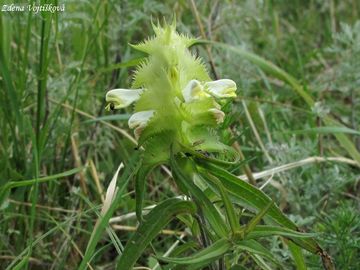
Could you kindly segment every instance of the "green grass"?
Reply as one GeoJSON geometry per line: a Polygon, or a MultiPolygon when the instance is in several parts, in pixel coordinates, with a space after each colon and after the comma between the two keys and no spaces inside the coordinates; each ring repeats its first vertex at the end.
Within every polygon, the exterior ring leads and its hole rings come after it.
{"type": "MultiPolygon", "coordinates": [[[[194,46],[192,50],[203,57],[209,67],[212,62],[219,77],[236,80],[238,87],[238,97],[233,104],[226,104],[227,118],[224,125],[233,130],[222,135],[229,142],[237,141],[248,163],[247,175],[316,156],[348,158],[318,163],[308,163],[274,175],[269,183],[267,177],[256,180],[258,185],[271,199],[275,201],[291,220],[306,231],[318,233],[318,242],[332,257],[338,269],[357,269],[360,248],[359,191],[360,137],[360,82],[360,23],[356,23],[360,10],[360,5],[356,0],[336,1],[195,1],[207,37],[202,36],[190,1],[109,1],[66,1],[66,12],[59,13],[0,12],[0,269],[95,269],[113,269],[128,240],[135,236],[136,219],[123,216],[136,211],[133,175],[137,167],[137,156],[133,136],[126,123],[132,109],[111,114],[104,111],[106,90],[130,86],[133,68],[143,56],[129,47],[152,34],[150,21],[177,18],[178,30],[199,37],[208,43],[194,46]],[[121,161],[125,166],[118,180],[120,191],[105,216],[99,217],[106,190],[121,161]],[[121,223],[110,219],[122,215],[121,223]],[[204,45],[211,49],[210,59],[204,45]]],[[[170,258],[193,254],[199,247],[186,236],[178,236],[191,221],[183,216],[180,222],[169,217],[166,221],[170,234],[161,233],[156,227],[148,240],[150,244],[142,253],[136,265],[152,268],[164,254],[170,258]]],[[[293,267],[292,255],[296,260],[299,269],[304,269],[303,260],[307,261],[308,269],[322,269],[320,258],[305,252],[304,257],[290,244],[290,250],[282,248],[286,245],[283,238],[273,236],[260,241],[287,270],[293,267]]],[[[144,206],[156,204],[182,194],[176,183],[162,167],[152,172],[147,179],[144,206]]],[[[264,262],[249,251],[250,247],[266,256],[265,250],[253,243],[247,243],[243,250],[234,252],[239,261],[233,269],[257,269],[256,263],[264,268],[269,264],[274,269],[281,269],[266,258],[264,262]]],[[[224,185],[215,181],[209,197],[216,198],[217,191],[225,203],[224,208],[229,225],[235,230],[237,224],[224,185]]],[[[239,221],[252,220],[246,210],[239,221]]],[[[233,171],[237,176],[245,174],[241,166],[233,171]]],[[[217,257],[228,244],[224,244],[214,253],[217,257]]],[[[212,222],[216,225],[221,221],[215,215],[212,222]]],[[[14,3],[6,0],[0,4],[14,3]]],[[[193,227],[193,232],[203,229],[193,227]]]]}

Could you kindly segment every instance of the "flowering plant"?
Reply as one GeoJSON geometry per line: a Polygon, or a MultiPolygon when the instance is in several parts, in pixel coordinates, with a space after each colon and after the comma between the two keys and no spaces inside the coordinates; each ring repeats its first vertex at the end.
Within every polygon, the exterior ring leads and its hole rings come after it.
{"type": "Polygon", "coordinates": [[[229,79],[211,80],[202,61],[189,52],[189,47],[196,43],[196,39],[178,34],[175,30],[175,24],[166,26],[154,26],[155,37],[132,47],[149,55],[138,67],[133,78],[132,89],[111,89],[106,95],[107,109],[121,109],[133,104],[134,111],[127,124],[133,130],[142,152],[141,165],[136,174],[136,212],[140,224],[136,232],[127,243],[118,263],[117,269],[125,270],[132,268],[148,244],[171,219],[177,217],[190,228],[189,235],[197,240],[200,247],[192,256],[176,258],[161,256],[156,259],[168,263],[171,269],[201,269],[210,265],[211,269],[229,269],[236,266],[242,253],[248,252],[255,263],[264,269],[269,269],[269,265],[281,265],[263,245],[260,238],[277,235],[285,239],[297,265],[304,265],[304,258],[300,249],[322,255],[325,267],[331,270],[331,264],[326,254],[313,239],[313,235],[300,232],[296,225],[288,219],[265,193],[229,172],[230,166],[235,165],[239,167],[238,155],[233,148],[221,142],[218,132],[226,116],[222,109],[223,100],[236,97],[236,83],[229,79]],[[186,196],[181,198],[172,198],[160,203],[156,207],[143,217],[143,204],[146,176],[157,166],[164,164],[170,165],[173,177],[179,188],[186,196]],[[240,223],[241,212],[249,210],[251,217],[240,223]]]}

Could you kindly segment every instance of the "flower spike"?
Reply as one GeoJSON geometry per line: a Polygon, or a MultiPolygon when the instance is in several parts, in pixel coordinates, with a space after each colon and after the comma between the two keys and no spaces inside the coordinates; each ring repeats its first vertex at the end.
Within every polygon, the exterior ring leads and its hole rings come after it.
{"type": "Polygon", "coordinates": [[[129,127],[134,130],[135,137],[144,150],[144,156],[148,163],[155,164],[168,161],[170,157],[169,145],[173,145],[178,152],[184,151],[183,147],[194,148],[205,151],[214,152],[227,151],[218,133],[219,124],[224,123],[225,115],[217,98],[224,98],[235,97],[236,85],[234,81],[227,79],[212,81],[202,60],[191,53],[188,48],[197,40],[188,36],[176,32],[175,21],[172,25],[165,22],[164,25],[152,23],[155,35],[147,40],[136,45],[131,45],[135,49],[146,53],[147,57],[138,65],[133,77],[132,89],[117,89],[109,91],[106,96],[108,104],[106,108],[115,109],[122,108],[134,103],[134,111],[128,122],[129,127]],[[198,145],[199,141],[204,142],[198,145]]]}

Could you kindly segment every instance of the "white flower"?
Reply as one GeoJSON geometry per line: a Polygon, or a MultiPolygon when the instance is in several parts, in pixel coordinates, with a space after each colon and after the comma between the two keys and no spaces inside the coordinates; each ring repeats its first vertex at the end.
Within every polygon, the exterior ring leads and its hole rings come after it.
{"type": "Polygon", "coordinates": [[[107,110],[114,109],[118,109],[123,108],[128,106],[139,99],[141,94],[145,90],[141,89],[115,89],[108,91],[106,95],[106,102],[108,102],[108,104],[106,107],[107,110]]]}
{"type": "Polygon", "coordinates": [[[214,108],[207,110],[212,113],[213,113],[214,116],[217,124],[223,123],[225,115],[226,114],[222,111],[218,109],[214,108]]]}
{"type": "Polygon", "coordinates": [[[130,118],[128,122],[128,124],[131,129],[135,129],[134,132],[136,139],[137,139],[140,137],[141,133],[147,125],[148,122],[154,114],[155,112],[155,110],[150,110],[146,111],[142,111],[134,113],[130,118]]]}
{"type": "Polygon", "coordinates": [[[207,97],[210,95],[205,92],[203,87],[199,81],[197,80],[191,80],[182,91],[182,92],[185,102],[190,102],[194,100],[197,100],[203,97],[207,97]]]}
{"type": "Polygon", "coordinates": [[[204,85],[204,88],[207,92],[216,97],[219,98],[235,97],[236,95],[235,90],[236,92],[237,87],[235,82],[229,79],[223,79],[214,81],[210,82],[206,82],[204,85]]]}

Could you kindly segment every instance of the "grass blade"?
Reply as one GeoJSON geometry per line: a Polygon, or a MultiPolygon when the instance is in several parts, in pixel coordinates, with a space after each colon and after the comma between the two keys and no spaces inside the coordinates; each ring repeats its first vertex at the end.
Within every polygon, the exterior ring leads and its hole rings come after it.
{"type": "Polygon", "coordinates": [[[116,198],[112,198],[111,203],[107,205],[107,209],[102,214],[101,218],[99,218],[94,228],[87,246],[85,253],[78,270],[83,270],[87,265],[90,261],[95,251],[97,243],[98,243],[113,213],[117,208],[122,197],[122,194],[130,180],[136,172],[138,168],[138,166],[133,165],[137,163],[139,155],[135,155],[130,161],[125,168],[126,168],[120,179],[119,183],[117,186],[117,191],[115,197],[116,198]]]}
{"type": "Polygon", "coordinates": [[[84,169],[82,168],[75,168],[61,173],[36,179],[37,178],[27,180],[17,181],[11,181],[7,183],[2,187],[0,189],[0,205],[3,203],[6,198],[6,194],[8,194],[12,188],[30,186],[35,184],[36,183],[42,183],[57,179],[66,177],[72,175],[74,175],[84,169]]]}

